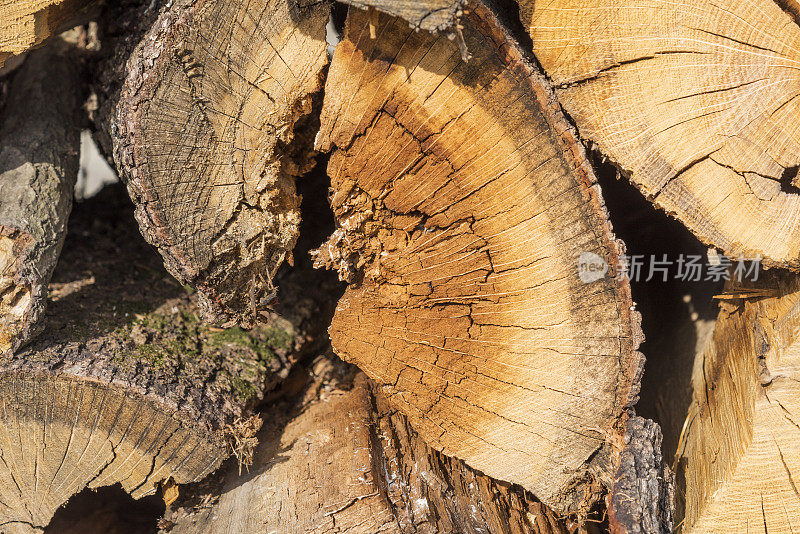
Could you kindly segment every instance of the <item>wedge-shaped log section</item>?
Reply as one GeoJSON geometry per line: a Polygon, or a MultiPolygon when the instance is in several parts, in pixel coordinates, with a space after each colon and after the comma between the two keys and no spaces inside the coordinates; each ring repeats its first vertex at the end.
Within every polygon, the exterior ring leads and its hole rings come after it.
{"type": "Polygon", "coordinates": [[[204,309],[210,317],[225,323],[252,317],[261,299],[270,293],[273,274],[295,244],[300,216],[294,180],[313,161],[309,155],[313,132],[308,123],[314,94],[322,87],[320,75],[327,63],[325,32],[329,9],[324,3],[277,0],[244,1],[186,0],[168,4],[129,59],[121,53],[117,60],[128,63],[111,128],[114,158],[137,207],[136,215],[145,238],[159,248],[168,270],[181,281],[196,287],[204,299],[204,309]]]}
{"type": "Polygon", "coordinates": [[[800,26],[772,0],[750,2],[695,0],[675,2],[644,1],[621,4],[609,1],[567,0],[540,2],[521,0],[523,23],[529,27],[535,54],[556,87],[558,98],[577,125],[583,138],[596,144],[600,151],[612,158],[651,201],[685,223],[702,241],[733,255],[764,256],[768,263],[800,268],[800,193],[796,172],[800,161],[800,103],[796,73],[800,58],[800,26]]]}
{"type": "Polygon", "coordinates": [[[39,44],[50,36],[87,20],[95,13],[100,2],[96,0],[1,0],[0,5],[0,70],[10,57],[18,55],[39,44]]]}
{"type": "Polygon", "coordinates": [[[214,506],[180,510],[166,516],[175,520],[174,534],[220,534],[234,532],[283,532],[289,524],[298,532],[311,533],[345,532],[355,534],[416,532],[430,534],[458,534],[468,532],[566,534],[565,525],[556,515],[517,486],[499,483],[470,469],[463,462],[445,457],[425,444],[409,426],[404,416],[394,410],[360,378],[351,391],[331,390],[327,398],[312,401],[290,415],[280,403],[265,413],[264,436],[258,448],[250,475],[240,474],[235,469],[227,476],[214,506]]]}
{"type": "Polygon", "coordinates": [[[713,338],[695,366],[694,385],[694,401],[689,410],[678,458],[679,495],[685,496],[683,532],[743,532],[747,531],[790,532],[796,528],[800,507],[797,484],[800,477],[800,293],[800,281],[794,276],[775,274],[755,284],[761,295],[749,300],[733,299],[722,304],[713,338]]]}
{"type": "Polygon", "coordinates": [[[160,267],[160,260],[139,237],[126,199],[103,194],[85,203],[71,220],[64,255],[51,285],[51,302],[43,335],[26,349],[0,358],[0,530],[7,533],[41,531],[62,503],[81,490],[119,483],[135,498],[154,493],[161,482],[171,479],[180,484],[199,480],[216,468],[233,451],[246,461],[248,441],[257,430],[250,421],[251,406],[288,371],[295,349],[307,336],[300,321],[315,312],[311,306],[300,305],[291,321],[279,315],[252,330],[211,328],[198,321],[192,302],[160,267]]]}
{"type": "Polygon", "coordinates": [[[457,42],[410,29],[404,21],[379,15],[376,40],[369,37],[370,18],[365,11],[350,10],[345,37],[336,50],[327,83],[318,147],[333,150],[328,170],[335,193],[332,204],[340,227],[319,251],[317,261],[339,269],[341,276],[355,282],[340,301],[330,331],[336,353],[362,367],[432,446],[495,478],[521,484],[558,511],[575,511],[589,500],[589,463],[619,429],[615,426],[636,397],[642,358],[635,350],[641,339],[627,281],[612,277],[622,246],[614,239],[591,168],[573,130],[561,114],[547,85],[484,6],[475,4],[464,21],[464,39],[473,59],[464,63],[457,42]],[[610,272],[579,271],[579,260],[601,269],[611,264],[610,272]]]}
{"type": "Polygon", "coordinates": [[[33,53],[9,84],[7,96],[0,110],[0,353],[15,350],[37,333],[46,307],[47,287],[63,243],[79,165],[81,85],[79,61],[64,42],[53,42],[51,46],[33,53]]]}

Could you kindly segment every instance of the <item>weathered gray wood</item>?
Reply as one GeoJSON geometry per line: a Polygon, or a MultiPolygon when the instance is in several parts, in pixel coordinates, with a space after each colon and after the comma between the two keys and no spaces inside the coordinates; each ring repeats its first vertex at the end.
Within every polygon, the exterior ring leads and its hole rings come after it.
{"type": "Polygon", "coordinates": [[[399,17],[405,20],[414,28],[434,32],[453,29],[457,24],[458,20],[463,13],[462,9],[466,2],[465,0],[344,0],[344,2],[361,9],[374,8],[387,14],[399,17]]]}
{"type": "Polygon", "coordinates": [[[40,328],[40,321],[45,309],[48,284],[62,246],[79,164],[80,106],[82,102],[81,65],[69,46],[55,40],[50,46],[32,52],[10,81],[5,103],[0,115],[0,352],[13,351],[32,338],[40,328]]]}

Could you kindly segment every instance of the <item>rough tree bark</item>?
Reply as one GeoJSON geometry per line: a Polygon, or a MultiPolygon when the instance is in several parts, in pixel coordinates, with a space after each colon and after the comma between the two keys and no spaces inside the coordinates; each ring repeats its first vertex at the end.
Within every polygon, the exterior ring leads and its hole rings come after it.
{"type": "Polygon", "coordinates": [[[175,523],[170,533],[203,534],[235,532],[281,531],[325,533],[336,532],[359,534],[414,532],[421,533],[567,533],[565,525],[556,515],[517,486],[500,483],[472,470],[461,461],[445,457],[425,444],[410,427],[404,416],[392,409],[361,375],[351,391],[333,389],[287,416],[284,405],[277,405],[265,413],[265,431],[250,474],[242,477],[234,468],[226,478],[216,502],[191,508],[180,508],[168,515],[175,523]]]}
{"type": "Polygon", "coordinates": [[[496,478],[520,484],[559,512],[583,512],[611,485],[629,408],[636,400],[643,357],[635,350],[642,339],[627,280],[614,277],[623,247],[613,236],[591,167],[573,129],[561,114],[545,80],[526,59],[484,5],[467,5],[462,38],[472,59],[465,63],[458,42],[410,29],[406,21],[351,8],[343,41],[337,46],[326,85],[318,149],[333,150],[328,170],[335,193],[331,202],[340,227],[318,251],[317,262],[338,269],[342,278],[354,282],[340,301],[330,331],[335,352],[363,369],[430,445],[496,478]],[[607,272],[579,272],[579,262],[610,267],[607,272]]]}
{"type": "Polygon", "coordinates": [[[785,273],[769,272],[765,278],[745,288],[756,291],[748,298],[733,298],[743,293],[741,287],[729,287],[731,299],[723,301],[712,341],[696,363],[694,377],[694,401],[690,407],[677,459],[677,472],[680,494],[684,503],[677,508],[682,517],[682,532],[742,532],[747,531],[792,532],[800,514],[797,480],[800,475],[800,437],[798,423],[800,405],[800,280],[785,273]]]}
{"type": "Polygon", "coordinates": [[[81,77],[80,61],[66,43],[55,41],[50,45],[31,54],[26,63],[9,82],[7,95],[0,113],[0,238],[0,353],[13,351],[31,339],[41,328],[40,320],[45,310],[48,284],[61,249],[72,204],[73,190],[78,171],[83,83],[81,77]]]}
{"type": "Polygon", "coordinates": [[[103,107],[112,115],[105,118],[113,141],[114,160],[137,206],[136,215],[144,236],[160,250],[168,270],[179,280],[198,288],[207,318],[228,324],[238,321],[253,322],[262,301],[272,295],[272,276],[296,243],[299,220],[299,201],[293,181],[312,165],[311,149],[314,96],[322,87],[321,76],[327,63],[325,31],[329,10],[325,3],[277,0],[244,1],[184,0],[168,4],[140,40],[120,38],[110,72],[124,72],[125,81],[120,93],[110,90],[112,106],[103,107]]]}
{"type": "Polygon", "coordinates": [[[42,42],[49,37],[76,25],[87,21],[98,12],[99,0],[0,0],[0,73],[2,73],[4,65],[12,56],[19,55],[42,42]]]}
{"type": "Polygon", "coordinates": [[[345,0],[343,2],[362,9],[371,8],[379,10],[390,15],[399,17],[407,21],[412,28],[434,32],[453,29],[457,24],[459,19],[463,14],[463,9],[467,0],[345,0]]]}
{"type": "Polygon", "coordinates": [[[577,125],[583,137],[612,159],[651,201],[685,223],[701,241],[733,255],[764,256],[766,263],[800,269],[800,192],[797,174],[800,157],[798,137],[800,101],[797,97],[796,70],[800,54],[800,26],[778,4],[797,6],[795,1],[758,0],[753,2],[690,0],[679,2],[628,2],[569,0],[546,2],[520,0],[523,23],[530,28],[534,52],[556,88],[557,97],[577,125]]]}
{"type": "Polygon", "coordinates": [[[667,465],[663,462],[661,450],[662,436],[659,426],[653,421],[639,417],[631,417],[626,421],[619,456],[612,462],[616,467],[606,503],[610,531],[619,534],[650,534],[661,533],[666,534],[672,532],[674,509],[674,475],[667,465]]]}
{"type": "Polygon", "coordinates": [[[139,239],[127,201],[104,194],[82,205],[83,212],[74,214],[62,259],[51,286],[51,304],[44,335],[26,349],[0,358],[0,522],[3,532],[30,532],[43,530],[58,507],[79,490],[118,483],[135,498],[155,492],[159,484],[170,479],[180,484],[196,481],[213,471],[232,452],[245,462],[258,423],[250,418],[252,405],[286,373],[307,338],[309,319],[318,313],[301,299],[294,300],[288,313],[271,317],[253,330],[214,329],[198,321],[192,301],[161,268],[159,258],[139,239]]]}

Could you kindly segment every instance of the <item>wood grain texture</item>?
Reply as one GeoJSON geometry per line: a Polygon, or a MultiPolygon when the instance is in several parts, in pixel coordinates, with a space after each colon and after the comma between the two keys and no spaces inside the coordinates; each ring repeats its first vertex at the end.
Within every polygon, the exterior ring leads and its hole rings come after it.
{"type": "Polygon", "coordinates": [[[772,0],[746,2],[697,0],[628,2],[561,0],[547,2],[521,1],[523,23],[529,28],[535,54],[556,88],[559,100],[577,125],[582,137],[611,158],[654,204],[681,220],[700,240],[731,255],[764,256],[767,264],[800,268],[800,193],[796,178],[800,158],[797,68],[800,63],[800,26],[772,0]]]}
{"type": "Polygon", "coordinates": [[[6,373],[0,381],[0,405],[3,413],[0,435],[3,453],[0,459],[0,498],[3,504],[0,514],[5,532],[41,532],[55,511],[73,494],[88,486],[92,488],[119,482],[135,497],[155,492],[158,482],[170,477],[187,482],[200,479],[216,467],[228,454],[224,440],[198,431],[176,414],[172,415],[163,406],[132,394],[126,387],[117,388],[78,379],[6,373]]]}
{"type": "Polygon", "coordinates": [[[772,273],[751,286],[769,291],[772,296],[749,300],[731,301],[722,305],[712,341],[695,365],[693,403],[690,407],[677,461],[679,492],[685,499],[682,532],[738,532],[753,531],[779,533],[795,531],[800,510],[800,496],[796,485],[800,472],[800,432],[797,423],[800,410],[798,380],[800,369],[800,284],[796,276],[783,273],[772,273]]]}
{"type": "Polygon", "coordinates": [[[479,4],[469,6],[462,33],[473,59],[464,64],[457,42],[410,29],[403,20],[379,16],[376,39],[370,38],[368,13],[351,8],[343,41],[337,46],[328,78],[318,148],[332,151],[328,170],[335,193],[331,202],[340,227],[318,251],[317,262],[338,269],[341,277],[353,282],[339,303],[330,331],[335,352],[363,369],[432,446],[497,479],[518,483],[560,512],[583,510],[594,498],[592,464],[598,451],[614,441],[621,415],[636,401],[642,358],[636,350],[641,337],[627,282],[612,277],[623,246],[613,238],[593,172],[573,131],[560,112],[544,79],[525,59],[486,8],[479,4]],[[585,252],[612,266],[609,272],[587,284],[579,280],[578,259],[585,252]]]}
{"type": "Polygon", "coordinates": [[[176,534],[212,534],[236,532],[331,533],[365,534],[386,533],[450,534],[507,533],[567,534],[564,524],[555,514],[518,487],[497,482],[468,468],[463,462],[445,457],[426,445],[409,426],[406,418],[394,410],[364,381],[359,378],[351,391],[327,390],[322,398],[313,400],[293,413],[286,414],[279,405],[265,414],[265,419],[275,424],[275,428],[267,428],[251,474],[229,473],[215,504],[166,516],[178,519],[169,531],[176,534]]]}
{"type": "Polygon", "coordinates": [[[325,28],[329,14],[327,4],[278,0],[243,1],[185,0],[168,4],[129,57],[116,58],[125,68],[125,82],[119,94],[112,97],[116,104],[110,126],[115,161],[137,207],[136,215],[145,237],[160,250],[168,270],[181,281],[198,288],[208,317],[227,324],[246,319],[253,322],[253,311],[272,288],[272,276],[296,242],[300,215],[294,180],[314,162],[310,154],[313,95],[322,88],[321,74],[327,63],[325,28]]]}
{"type": "Polygon", "coordinates": [[[81,62],[64,42],[53,42],[49,47],[33,52],[10,83],[5,101],[0,112],[0,352],[14,351],[39,332],[46,305],[47,287],[63,243],[67,221],[72,205],[73,190],[78,171],[81,121],[80,108],[84,91],[81,62]]]}
{"type": "Polygon", "coordinates": [[[96,0],[0,0],[0,70],[9,58],[18,55],[39,44],[49,37],[80,23],[90,20],[91,16],[96,14],[100,1],[96,0]]]}

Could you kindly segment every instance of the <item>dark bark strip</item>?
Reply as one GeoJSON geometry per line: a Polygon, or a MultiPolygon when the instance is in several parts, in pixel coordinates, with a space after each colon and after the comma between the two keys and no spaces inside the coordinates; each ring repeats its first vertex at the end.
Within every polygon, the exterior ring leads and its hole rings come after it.
{"type": "Polygon", "coordinates": [[[673,524],[674,492],[674,476],[663,460],[661,454],[661,431],[655,422],[639,417],[632,417],[625,423],[624,443],[607,502],[609,513],[609,523],[612,532],[631,534],[667,534],[672,532],[673,524]]]}

